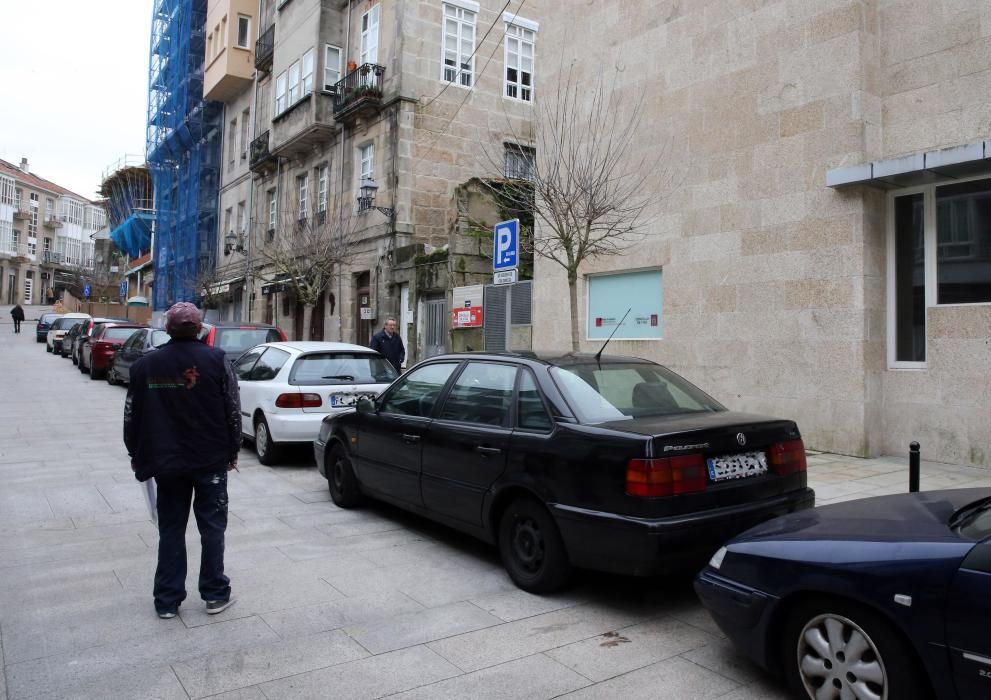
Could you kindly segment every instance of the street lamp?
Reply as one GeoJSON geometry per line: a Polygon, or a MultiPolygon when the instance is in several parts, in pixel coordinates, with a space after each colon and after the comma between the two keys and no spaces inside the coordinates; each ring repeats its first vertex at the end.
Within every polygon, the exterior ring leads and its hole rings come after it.
{"type": "Polygon", "coordinates": [[[378,187],[373,179],[362,179],[360,186],[359,196],[357,198],[359,213],[374,209],[382,213],[391,218],[395,216],[395,208],[376,206],[374,204],[378,187]]]}
{"type": "Polygon", "coordinates": [[[231,251],[243,252],[244,248],[241,234],[237,234],[231,229],[228,234],[224,238],[224,256],[230,255],[231,251]]]}

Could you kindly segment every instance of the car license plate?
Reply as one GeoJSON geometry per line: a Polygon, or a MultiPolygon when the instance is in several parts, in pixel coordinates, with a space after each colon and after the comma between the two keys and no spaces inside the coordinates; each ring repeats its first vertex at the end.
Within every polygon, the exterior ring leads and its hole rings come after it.
{"type": "Polygon", "coordinates": [[[331,394],[329,397],[331,407],[348,407],[356,405],[359,395],[355,394],[331,394]]]}
{"type": "Polygon", "coordinates": [[[766,455],[764,451],[754,451],[706,459],[710,480],[714,482],[751,477],[765,474],[768,470],[766,455]]]}

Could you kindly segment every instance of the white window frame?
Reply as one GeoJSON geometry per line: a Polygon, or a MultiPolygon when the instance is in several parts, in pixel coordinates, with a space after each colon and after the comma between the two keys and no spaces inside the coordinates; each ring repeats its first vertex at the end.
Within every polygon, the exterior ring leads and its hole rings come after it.
{"type": "Polygon", "coordinates": [[[506,23],[504,42],[503,98],[533,104],[534,95],[535,43],[537,32],[532,23],[518,20],[506,23]],[[522,82],[522,64],[524,59],[523,47],[527,43],[530,47],[530,58],[531,65],[529,86],[524,86],[522,82]],[[511,57],[515,53],[517,77],[516,81],[510,81],[508,75],[511,57]],[[510,49],[511,40],[517,43],[517,51],[512,53],[510,49]],[[529,97],[523,97],[524,90],[529,90],[529,97]],[[511,88],[515,90],[516,96],[509,94],[511,88]]]}
{"type": "Polygon", "coordinates": [[[277,194],[275,189],[273,189],[268,192],[269,197],[268,202],[269,211],[268,212],[268,217],[269,229],[273,231],[276,227],[277,213],[277,194]]]}
{"type": "Polygon", "coordinates": [[[237,48],[250,49],[251,33],[251,17],[243,14],[237,14],[237,31],[235,39],[237,48]],[[240,43],[242,21],[245,25],[245,44],[240,43]]]}
{"type": "Polygon", "coordinates": [[[329,44],[325,44],[324,59],[324,91],[332,91],[337,83],[343,78],[342,59],[343,53],[341,48],[335,45],[329,44]],[[332,66],[330,52],[332,51],[336,52],[336,66],[332,66]],[[328,80],[332,75],[337,77],[332,81],[328,80]]]}
{"type": "Polygon", "coordinates": [[[377,4],[362,15],[360,26],[361,32],[360,55],[359,65],[367,63],[377,64],[378,60],[380,13],[380,5],[377,4]]]}
{"type": "Polygon", "coordinates": [[[297,217],[300,221],[308,219],[309,183],[309,173],[305,172],[297,176],[296,180],[297,184],[297,193],[299,209],[297,217]]]}
{"type": "Polygon", "coordinates": [[[359,189],[360,187],[360,182],[364,180],[374,180],[374,142],[369,142],[359,147],[359,189]]]}
{"type": "Polygon", "coordinates": [[[440,80],[460,88],[471,89],[475,82],[475,54],[478,39],[477,26],[478,10],[467,7],[465,3],[448,1],[443,3],[441,46],[440,47],[440,80]],[[457,23],[456,46],[456,62],[454,66],[446,66],[447,54],[447,24],[449,20],[457,23]],[[466,70],[462,68],[464,63],[465,51],[464,27],[470,25],[472,29],[472,48],[467,53],[469,66],[466,70]],[[454,11],[453,17],[448,15],[449,8],[454,11]],[[462,81],[467,74],[468,80],[467,85],[462,81]],[[449,70],[454,72],[448,75],[449,70]]]}
{"type": "Polygon", "coordinates": [[[286,101],[287,73],[288,72],[284,71],[276,77],[275,88],[275,114],[278,115],[285,111],[287,106],[286,101]]]}
{"type": "Polygon", "coordinates": [[[300,98],[304,97],[312,93],[315,68],[315,48],[311,48],[302,55],[301,79],[302,91],[300,98]]]}
{"type": "Polygon", "coordinates": [[[318,169],[317,212],[326,212],[327,208],[328,174],[329,170],[328,165],[321,165],[318,169]]]}
{"type": "Polygon", "coordinates": [[[301,86],[300,75],[301,61],[297,60],[290,65],[287,71],[287,108],[293,106],[301,97],[299,91],[301,86]]]}

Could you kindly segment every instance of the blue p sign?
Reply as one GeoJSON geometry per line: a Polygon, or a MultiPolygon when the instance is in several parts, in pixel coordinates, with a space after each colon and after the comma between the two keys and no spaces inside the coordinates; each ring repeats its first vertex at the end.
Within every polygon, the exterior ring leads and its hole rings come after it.
{"type": "Polygon", "coordinates": [[[493,270],[499,270],[516,269],[518,262],[519,220],[515,219],[496,224],[494,228],[493,270]]]}
{"type": "Polygon", "coordinates": [[[83,290],[83,294],[85,298],[89,299],[91,295],[91,287],[89,284],[85,284],[83,290]]]}

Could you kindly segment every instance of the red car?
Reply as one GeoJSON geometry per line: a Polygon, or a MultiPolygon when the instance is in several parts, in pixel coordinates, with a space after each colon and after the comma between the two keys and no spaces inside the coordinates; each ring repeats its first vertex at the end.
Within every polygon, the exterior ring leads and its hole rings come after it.
{"type": "Polygon", "coordinates": [[[103,323],[94,328],[89,341],[84,344],[80,352],[79,363],[80,371],[84,373],[89,372],[91,380],[96,380],[104,377],[111,363],[114,352],[136,331],[146,326],[133,324],[129,325],[114,323],[103,323]]]}

